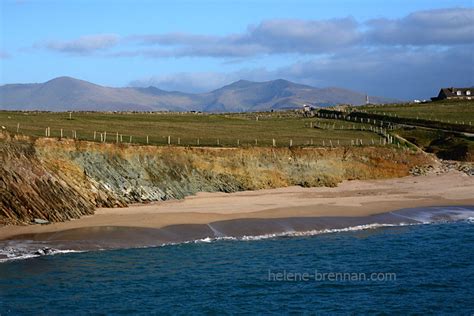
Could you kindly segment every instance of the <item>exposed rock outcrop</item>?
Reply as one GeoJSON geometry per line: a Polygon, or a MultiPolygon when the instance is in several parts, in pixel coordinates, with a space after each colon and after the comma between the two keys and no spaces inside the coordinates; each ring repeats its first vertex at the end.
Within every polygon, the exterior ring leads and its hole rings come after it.
{"type": "Polygon", "coordinates": [[[0,139],[0,223],[9,224],[29,223],[36,218],[53,222],[69,220],[93,213],[94,207],[123,207],[128,204],[181,198],[201,191],[214,192],[230,192],[297,185],[306,186],[334,186],[344,179],[370,179],[406,176],[414,166],[433,164],[433,159],[425,154],[380,147],[324,148],[198,148],[175,147],[129,146],[52,139],[20,140],[0,139]]]}
{"type": "Polygon", "coordinates": [[[464,162],[444,160],[440,160],[433,164],[415,166],[410,170],[410,174],[415,176],[419,176],[433,174],[437,174],[437,175],[445,173],[452,171],[457,171],[462,172],[470,176],[474,176],[474,163],[470,162],[464,162]]]}
{"type": "Polygon", "coordinates": [[[62,221],[79,217],[83,215],[93,214],[94,205],[76,189],[71,186],[65,181],[53,174],[39,161],[33,144],[28,142],[0,141],[0,223],[29,223],[35,218],[53,221],[62,221]]]}

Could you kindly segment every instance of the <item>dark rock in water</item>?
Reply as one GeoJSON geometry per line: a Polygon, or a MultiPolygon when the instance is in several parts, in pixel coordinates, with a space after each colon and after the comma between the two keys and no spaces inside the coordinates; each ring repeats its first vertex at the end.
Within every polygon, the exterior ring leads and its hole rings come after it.
{"type": "Polygon", "coordinates": [[[43,249],[38,249],[35,253],[35,254],[40,255],[45,255],[45,253],[43,249]]]}
{"type": "Polygon", "coordinates": [[[39,224],[49,224],[50,222],[46,220],[35,218],[34,221],[34,223],[39,224]]]}
{"type": "Polygon", "coordinates": [[[43,256],[44,255],[48,255],[53,253],[53,249],[52,249],[48,247],[44,247],[44,248],[39,249],[34,253],[37,255],[43,256]]]}

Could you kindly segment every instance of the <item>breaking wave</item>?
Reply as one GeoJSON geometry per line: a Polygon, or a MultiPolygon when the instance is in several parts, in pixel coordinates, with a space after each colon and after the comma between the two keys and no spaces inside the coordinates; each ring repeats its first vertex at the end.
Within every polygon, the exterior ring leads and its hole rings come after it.
{"type": "MultiPolygon", "coordinates": [[[[276,225],[271,226],[271,230],[285,229],[284,231],[268,233],[244,234],[232,233],[224,228],[239,226],[244,227],[249,223],[228,222],[224,226],[220,221],[204,225],[208,227],[207,231],[201,233],[202,238],[198,235],[187,240],[165,240],[159,242],[157,238],[152,242],[148,241],[140,245],[128,246],[89,248],[72,249],[73,245],[65,243],[55,243],[51,241],[13,240],[0,242],[0,263],[14,260],[18,260],[69,253],[75,253],[93,250],[102,250],[124,248],[147,248],[169,246],[194,243],[210,243],[218,241],[255,241],[275,238],[294,237],[303,237],[334,233],[352,232],[390,227],[394,227],[429,224],[434,224],[463,221],[474,224],[474,207],[470,206],[461,207],[457,206],[454,207],[437,207],[404,209],[373,216],[370,223],[364,224],[347,222],[348,227],[308,229],[300,228],[293,229],[291,223],[292,218],[286,219],[277,219],[276,225]]],[[[324,218],[318,218],[318,222],[324,218]]],[[[179,236],[178,232],[173,236],[179,236]]],[[[267,223],[272,222],[268,219],[267,223]]]]}
{"type": "Polygon", "coordinates": [[[331,229],[314,230],[304,231],[290,231],[286,232],[276,233],[257,235],[246,235],[239,237],[226,236],[218,237],[207,237],[202,239],[198,239],[190,242],[197,243],[208,243],[212,242],[225,240],[242,241],[253,241],[285,237],[302,237],[319,235],[324,234],[346,232],[350,232],[366,230],[375,229],[386,227],[396,227],[414,225],[419,225],[411,223],[389,224],[385,224],[373,223],[375,224],[359,225],[345,228],[331,229]]]}

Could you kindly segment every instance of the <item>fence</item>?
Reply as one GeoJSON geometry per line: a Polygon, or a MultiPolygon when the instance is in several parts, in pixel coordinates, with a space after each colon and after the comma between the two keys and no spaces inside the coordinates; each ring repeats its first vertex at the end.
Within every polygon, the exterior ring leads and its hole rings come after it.
{"type": "MultiPolygon", "coordinates": [[[[374,131],[374,137],[364,139],[355,137],[351,139],[326,138],[322,139],[318,138],[255,138],[231,138],[187,137],[178,137],[171,135],[163,136],[137,135],[123,134],[118,132],[102,131],[96,131],[90,132],[74,130],[54,129],[48,127],[43,130],[42,136],[36,129],[33,133],[28,133],[29,136],[62,139],[71,139],[76,140],[91,141],[99,143],[114,143],[116,144],[165,146],[208,147],[328,147],[330,148],[352,146],[384,146],[392,143],[394,141],[389,136],[379,135],[374,131]]],[[[21,133],[21,127],[18,127],[14,133],[3,129],[3,133],[8,132],[12,134],[25,135],[21,133]]],[[[313,128],[318,127],[318,124],[314,123],[313,128]]],[[[363,129],[355,129],[361,131],[363,129]]]]}
{"type": "Polygon", "coordinates": [[[410,125],[438,129],[447,130],[455,132],[467,132],[474,133],[474,126],[469,122],[465,122],[455,122],[446,121],[448,122],[432,121],[418,118],[411,118],[385,115],[385,113],[379,114],[357,111],[347,112],[325,109],[319,109],[316,115],[321,118],[325,118],[349,121],[360,122],[362,123],[367,122],[368,124],[379,125],[382,127],[392,127],[399,125],[410,125]]]}

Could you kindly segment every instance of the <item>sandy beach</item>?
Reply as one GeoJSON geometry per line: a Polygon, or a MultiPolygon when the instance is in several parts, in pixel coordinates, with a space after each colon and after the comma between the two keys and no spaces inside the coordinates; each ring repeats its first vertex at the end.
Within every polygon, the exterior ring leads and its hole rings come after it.
{"type": "Polygon", "coordinates": [[[206,224],[218,221],[241,219],[260,219],[302,217],[354,217],[378,214],[404,208],[457,205],[474,205],[474,178],[454,171],[442,175],[412,176],[394,179],[363,181],[345,181],[335,188],[324,187],[310,188],[294,187],[233,193],[203,193],[180,200],[160,202],[143,205],[133,205],[126,208],[98,208],[94,215],[66,222],[47,225],[7,226],[0,228],[0,240],[9,239],[19,235],[49,233],[81,228],[102,227],[119,227],[160,228],[172,225],[187,224],[206,224]]]}

